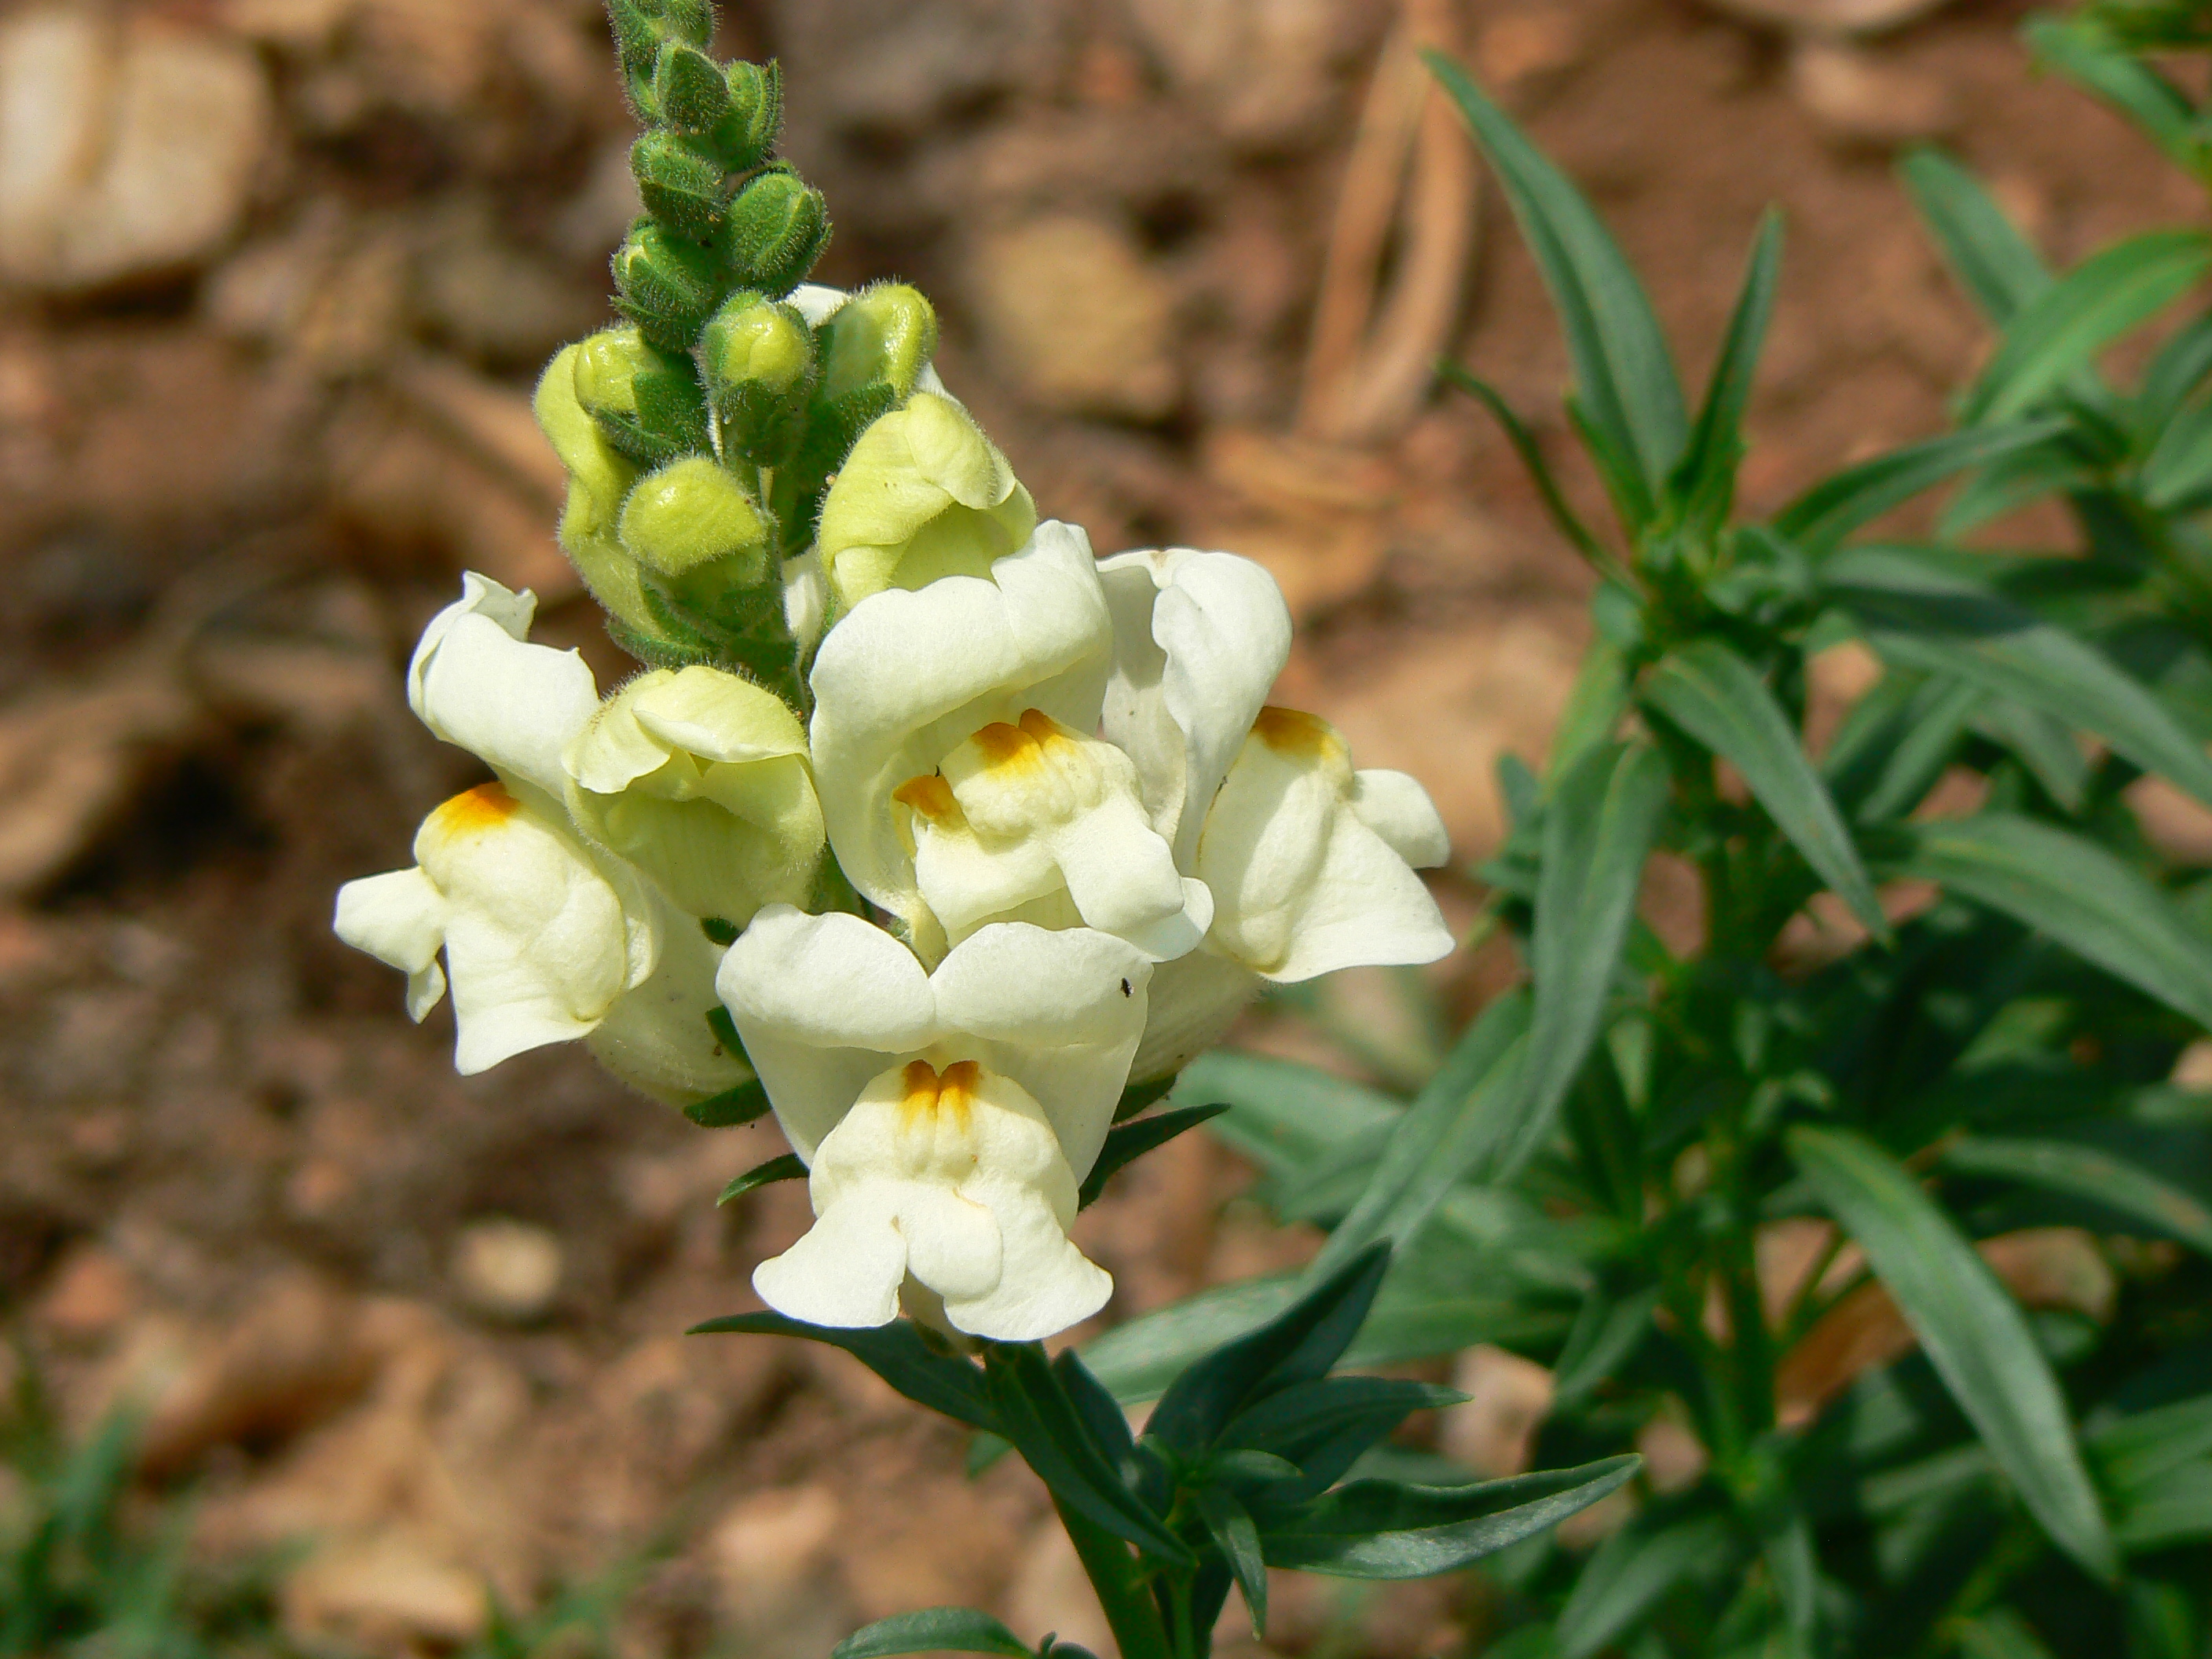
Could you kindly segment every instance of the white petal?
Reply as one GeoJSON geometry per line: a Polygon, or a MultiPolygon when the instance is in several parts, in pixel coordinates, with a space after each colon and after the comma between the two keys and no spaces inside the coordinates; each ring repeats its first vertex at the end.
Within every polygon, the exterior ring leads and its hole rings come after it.
{"type": "Polygon", "coordinates": [[[830,601],[829,584],[818,550],[811,549],[805,554],[786,561],[783,568],[784,609],[787,628],[803,653],[818,642],[826,621],[830,601]]]}
{"type": "Polygon", "coordinates": [[[929,979],[911,951],[884,931],[849,914],[806,916],[787,905],[763,908],[725,956],[715,983],[794,1148],[808,1160],[890,1056],[916,1054],[938,1039],[940,1028],[929,979]]]}
{"type": "Polygon", "coordinates": [[[989,1069],[1016,1082],[1040,1103],[1077,1180],[1088,1173],[1102,1146],[1145,1024],[1152,964],[1134,945],[1087,928],[1054,932],[1017,922],[986,927],[951,951],[933,978],[939,1018],[945,1031],[959,1033],[989,1069]]]}
{"type": "Polygon", "coordinates": [[[1210,949],[1201,949],[1157,968],[1149,994],[1150,1015],[1144,1036],[1130,1066],[1129,1081],[1135,1084],[1170,1077],[1224,1037],[1262,988],[1265,982],[1249,969],[1210,949]]]}
{"type": "Polygon", "coordinates": [[[1184,869],[1190,868],[1205,812],[1235,760],[1288,655],[1293,629],[1279,587],[1264,568],[1232,554],[1178,549],[1117,555],[1100,566],[1115,611],[1116,662],[1105,706],[1104,733],[1131,753],[1146,780],[1146,798],[1184,869]],[[1141,583],[1158,590],[1146,613],[1141,583]]]}
{"type": "Polygon", "coordinates": [[[557,797],[562,787],[562,751],[599,708],[594,678],[579,653],[527,644],[516,630],[527,627],[535,599],[514,593],[471,574],[465,584],[467,597],[432,621],[410,664],[410,704],[433,733],[477,755],[504,775],[520,778],[557,797]]]}
{"type": "Polygon", "coordinates": [[[633,925],[619,897],[561,821],[518,799],[497,785],[489,785],[446,803],[424,823],[415,846],[423,872],[446,902],[445,943],[459,1028],[456,1063],[463,1075],[474,1074],[528,1048],[586,1036],[631,982],[637,963],[633,925]]]}
{"type": "Polygon", "coordinates": [[[409,975],[406,1005],[410,1018],[419,1024],[443,996],[447,981],[435,958],[444,942],[446,906],[443,898],[418,866],[350,882],[340,888],[333,929],[344,942],[409,975]]]}
{"type": "Polygon", "coordinates": [[[973,1335],[1004,1341],[1043,1340],[1083,1322],[1100,1310],[1113,1296],[1112,1277],[1086,1258],[1067,1237],[1052,1207],[1036,1190],[994,1182],[988,1203],[997,1226],[1003,1266],[998,1284],[986,1295],[970,1298],[945,1296],[945,1312],[951,1324],[973,1335]]]}
{"type": "Polygon", "coordinates": [[[1112,628],[1087,541],[1073,526],[1047,522],[1021,552],[995,562],[991,580],[951,576],[918,591],[889,590],[866,598],[830,629],[810,678],[817,703],[810,734],[830,842],[847,874],[864,895],[912,922],[923,908],[909,857],[897,834],[890,805],[890,793],[908,780],[933,772],[945,756],[975,731],[1036,708],[1080,732],[1095,731],[1110,659],[1112,628]]]}
{"type": "Polygon", "coordinates": [[[1332,828],[1327,859],[1298,920],[1289,954],[1264,976],[1277,982],[1295,983],[1348,966],[1409,965],[1436,962],[1451,951],[1455,943],[1426,886],[1396,851],[1346,809],[1332,828]]]}
{"type": "Polygon", "coordinates": [[[898,1314],[898,1288],[906,1273],[907,1249],[890,1206],[870,1202],[868,1194],[860,1191],[846,1202],[829,1207],[791,1249],[757,1266],[753,1275],[754,1288],[770,1308],[794,1320],[836,1328],[863,1328],[888,1325],[898,1314]]]}
{"type": "Polygon", "coordinates": [[[661,911],[659,958],[650,976],[617,998],[587,1041],[592,1055],[619,1079],[651,1097],[682,1107],[736,1086],[749,1075],[739,1060],[724,1052],[707,1018],[717,1004],[714,981],[722,950],[708,940],[692,919],[655,900],[661,911]]]}
{"type": "Polygon", "coordinates": [[[1449,861],[1449,838],[1440,816],[1425,788],[1410,775],[1393,770],[1369,769],[1357,772],[1350,803],[1352,811],[1409,865],[1416,869],[1438,867],[1449,861]]]}

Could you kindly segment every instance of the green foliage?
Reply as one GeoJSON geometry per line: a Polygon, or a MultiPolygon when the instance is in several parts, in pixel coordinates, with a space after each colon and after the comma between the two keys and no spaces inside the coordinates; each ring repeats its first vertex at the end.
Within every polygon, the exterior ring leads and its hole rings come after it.
{"type": "MultiPolygon", "coordinates": [[[[2212,1027],[2212,879],[2155,849],[2130,804],[2146,775],[2212,801],[2212,315],[2161,325],[2212,270],[2212,243],[2196,228],[2142,233],[2055,272],[1957,162],[1923,151],[1902,172],[1948,262],[2000,337],[1950,430],[1838,472],[1762,523],[1731,517],[1755,362],[1776,288],[1779,231],[1761,228],[1734,318],[1693,417],[1642,287],[1586,201],[1463,72],[1431,60],[1492,163],[1557,308],[1574,371],[1571,422],[1616,510],[1611,537],[1577,520],[1529,427],[1473,371],[1445,365],[1443,378],[1482,402],[1529,466],[1561,532],[1599,570],[1595,647],[1541,779],[1513,761],[1500,770],[1512,831],[1481,875],[1528,972],[1408,1088],[1369,1088],[1277,1060],[1208,1055],[1178,1080],[1176,1107],[1228,1106],[1208,1127],[1261,1168],[1258,1201],[1330,1234],[1310,1273],[1216,1288],[1097,1339],[1085,1363],[1122,1400],[1160,1397],[1147,1439],[1202,1457],[1245,1405],[1235,1354],[1286,1342],[1291,1311],[1358,1283],[1367,1310],[1347,1356],[1403,1358],[1494,1341],[1550,1367],[1556,1391],[1537,1466],[1627,1483],[1632,1516],[1581,1553],[1540,1536],[1500,1559],[1498,1652],[1573,1659],[1746,1654],[2203,1658],[2212,1613],[2212,1098],[2169,1082],[2182,1051],[2212,1027]],[[1820,750],[1808,741],[1812,659],[1845,640],[1870,647],[1883,672],[1820,750]],[[2080,556],[2033,559],[1961,545],[1950,536],[2045,497],[2070,514],[2080,556]],[[1676,946],[1639,921],[1650,859],[1662,853],[1697,872],[1700,915],[1676,946]],[[2116,1291],[2027,1303],[2017,1253],[2057,1238],[2116,1291]],[[1903,1358],[1821,1369],[1878,1290],[1913,1335],[1903,1358]],[[1628,1470],[1595,1474],[1662,1423],[1695,1437],[1698,1462],[1662,1490],[1628,1470]],[[1936,538],[1865,540],[1882,518],[1943,485],[1956,491],[1936,538]],[[2137,385],[2116,385],[2106,349],[2164,325],[2137,385]],[[1786,1225],[1826,1243],[1787,1275],[1777,1266],[1786,1225]]],[[[2030,26],[2035,49],[2203,177],[2211,125],[2179,76],[2138,54],[2212,40],[2202,4],[2116,3],[2030,26]]],[[[1226,1582],[1307,1557],[1254,1502],[1253,1474],[1197,1509],[1226,1582]]],[[[1388,1527],[1391,1565],[1417,1559],[1400,1525],[1426,1498],[1365,1498],[1356,1478],[1326,1498],[1347,1534],[1388,1527]]]]}

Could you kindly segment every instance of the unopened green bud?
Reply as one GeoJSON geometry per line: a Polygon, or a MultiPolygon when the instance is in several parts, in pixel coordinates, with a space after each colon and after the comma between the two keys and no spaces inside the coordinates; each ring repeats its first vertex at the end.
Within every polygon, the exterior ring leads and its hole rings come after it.
{"type": "Polygon", "coordinates": [[[690,359],[655,348],[634,327],[620,327],[593,335],[575,349],[574,379],[577,402],[596,419],[610,441],[627,454],[649,464],[708,449],[710,440],[704,397],[690,359]]]}
{"type": "Polygon", "coordinates": [[[933,307],[920,290],[903,283],[884,283],[866,289],[839,308],[825,325],[829,337],[823,380],[823,396],[834,399],[875,382],[889,383],[896,400],[904,400],[938,348],[939,327],[933,307]]]}
{"type": "Polygon", "coordinates": [[[647,113],[658,113],[654,99],[655,71],[662,44],[672,41],[704,50],[712,40],[714,21],[711,0],[605,0],[625,78],[634,101],[647,113]]]}
{"type": "Polygon", "coordinates": [[[1036,524],[1035,504],[1001,454],[959,404],[935,393],[918,392],[901,409],[884,416],[861,434],[823,500],[817,542],[833,593],[842,610],[887,587],[917,588],[947,574],[988,575],[994,562],[1025,545],[1036,524]]]}
{"type": "Polygon", "coordinates": [[[720,427],[724,447],[762,465],[780,465],[796,447],[802,431],[807,400],[815,384],[814,334],[796,308],[744,292],[732,296],[701,334],[698,358],[720,427]]]}
{"type": "Polygon", "coordinates": [[[691,46],[672,41],[661,46],[655,70],[654,100],[661,119],[684,134],[709,135],[731,114],[731,95],[725,71],[706,53],[691,46]]]}
{"type": "Polygon", "coordinates": [[[783,108],[781,70],[777,62],[758,64],[740,61],[729,65],[726,75],[727,109],[711,133],[711,143],[717,155],[732,172],[748,172],[763,163],[775,149],[781,127],[783,108]]]}
{"type": "Polygon", "coordinates": [[[630,493],[619,518],[622,544],[653,574],[680,581],[711,568],[715,587],[753,587],[767,580],[772,532],[769,522],[737,478],[708,456],[692,456],[672,462],[641,480],[630,493]]]}
{"type": "Polygon", "coordinates": [[[671,352],[687,352],[719,301],[720,289],[710,258],[702,248],[680,240],[651,222],[640,222],[611,262],[618,295],[616,305],[653,344],[671,352]]]}
{"type": "Polygon", "coordinates": [[[823,848],[823,823],[808,765],[805,732],[781,700],[735,674],[704,665],[644,674],[626,684],[569,744],[564,757],[569,813],[591,838],[653,875],[679,908],[695,915],[713,915],[742,927],[764,903],[805,902],[823,848]]]}
{"type": "Polygon", "coordinates": [[[806,277],[829,241],[830,228],[823,196],[789,172],[777,170],[762,173],[745,186],[729,208],[716,246],[723,264],[738,284],[780,299],[806,277]]]}
{"type": "Polygon", "coordinates": [[[703,243],[710,240],[720,226],[727,196],[723,167],[701,143],[661,128],[643,134],[632,147],[629,163],[647,210],[679,234],[703,243]]]}
{"type": "Polygon", "coordinates": [[[637,566],[617,540],[616,527],[622,505],[635,483],[638,470],[631,459],[610,442],[599,422],[579,401],[575,389],[583,345],[572,345],[556,356],[539,383],[532,404],[538,419],[569,477],[567,499],[557,537],[593,596],[619,624],[641,639],[652,640],[660,633],[654,609],[645,594],[637,566]]]}

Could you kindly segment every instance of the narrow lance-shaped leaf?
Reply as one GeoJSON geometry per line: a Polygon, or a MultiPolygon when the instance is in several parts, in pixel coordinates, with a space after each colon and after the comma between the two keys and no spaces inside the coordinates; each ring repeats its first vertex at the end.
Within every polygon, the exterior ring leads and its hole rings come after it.
{"type": "Polygon", "coordinates": [[[1255,1638],[1264,1639],[1267,1617],[1267,1578],[1260,1534],[1251,1516],[1233,1493],[1216,1486],[1201,1489],[1197,1495],[1199,1511],[1212,1537],[1229,1563],[1238,1588],[1246,1603],[1255,1638]]]}
{"type": "Polygon", "coordinates": [[[1496,389],[1459,365],[1447,361],[1437,364],[1438,374],[1449,385],[1480,401],[1499,425],[1533,482],[1554,526],[1595,568],[1611,569],[1613,558],[1569,504],[1534,434],[1496,389]]]}
{"type": "Polygon", "coordinates": [[[890,1659],[893,1656],[943,1651],[1001,1656],[1001,1659],[1032,1659],[1031,1650],[997,1619],[975,1610],[957,1607],[941,1607],[895,1615],[872,1625],[846,1638],[833,1650],[830,1659],[890,1659]]]}
{"type": "Polygon", "coordinates": [[[1631,1455],[1569,1470],[1551,1471],[1470,1486],[1431,1489],[1377,1480],[1356,1481],[1331,1491],[1287,1518],[1267,1517],[1261,1528],[1268,1565],[1335,1577],[1376,1580],[1411,1579],[1453,1571],[1552,1526],[1607,1496],[1633,1476],[1642,1460],[1631,1455]]]}
{"type": "Polygon", "coordinates": [[[1934,149],[1920,149],[1905,157],[1899,171],[1923,219],[1936,236],[1955,276],[1986,316],[2001,326],[2051,286],[2053,279],[2044,260],[1976,179],[1953,158],[1934,149]]]}
{"type": "Polygon", "coordinates": [[[2212,803],[2212,761],[2155,696],[2093,647],[1996,592],[1952,578],[1900,553],[1869,547],[1840,553],[1822,568],[1822,583],[1856,619],[1879,655],[1902,666],[1954,678],[2051,716],[2100,738],[2143,769],[2165,776],[2202,800],[2212,803]]]}
{"type": "Polygon", "coordinates": [[[1079,1189],[1079,1206],[1085,1208],[1098,1200],[1110,1177],[1134,1159],[1230,1109],[1225,1103],[1210,1103],[1138,1117],[1109,1130],[1097,1159],[1079,1189]]]}
{"type": "Polygon", "coordinates": [[[1973,1137],[1951,1143],[1943,1152],[1944,1166],[1963,1174],[2007,1180],[2086,1200],[2148,1224],[2150,1229],[2212,1256],[2212,1207],[2136,1162],[2101,1148],[2068,1140],[2002,1137],[1973,1137]]]}
{"type": "Polygon", "coordinates": [[[1742,454],[1741,424],[1753,388],[1754,373],[1771,319],[1779,276],[1783,227],[1779,214],[1771,209],[1762,218],[1742,287],[1686,453],[1672,480],[1671,494],[1686,514],[1702,507],[1717,520],[1724,514],[1732,497],[1735,471],[1742,454]]]}
{"type": "Polygon", "coordinates": [[[1489,1174],[1502,1179],[1522,1169],[1548,1139],[1562,1102],[1596,1038],[1632,920],[1644,872],[1668,804],[1668,779],[1665,763],[1651,747],[1639,744],[1591,752],[1558,787],[1544,820],[1544,845],[1532,945],[1534,1012],[1515,1114],[1488,1164],[1489,1174]]]}
{"type": "Polygon", "coordinates": [[[2021,1310],[1967,1239],[1901,1166],[1875,1144],[1850,1133],[1800,1127],[1789,1135],[1790,1151],[1825,1206],[1860,1246],[1954,1397],[2025,1504],[2057,1544],[2092,1574],[2109,1581],[2118,1571],[2117,1547],[2082,1459],[2063,1393],[2021,1310]]]}
{"type": "Polygon", "coordinates": [[[2094,254],[2020,311],[2007,327],[1999,349],[1962,406],[1965,422],[2003,421],[2018,416],[2092,362],[2099,352],[2183,295],[2212,268],[2212,236],[2194,229],[2166,229],[2144,233],[2094,254]]]}
{"type": "Polygon", "coordinates": [[[764,1186],[789,1181],[807,1179],[809,1172],[804,1161],[795,1153],[787,1153],[765,1162],[736,1177],[725,1187],[716,1201],[718,1206],[726,1204],[744,1194],[764,1186]]]}
{"type": "Polygon", "coordinates": [[[1530,1003],[1526,993],[1516,991],[1492,1002],[1472,1025],[1392,1131],[1367,1188],[1325,1243],[1310,1271],[1316,1275],[1337,1272],[1378,1239],[1401,1243],[1410,1238],[1457,1184],[1491,1159],[1510,1132],[1513,1110],[1521,1096],[1518,1077],[1527,1047],[1530,1003]]]}
{"type": "Polygon", "coordinates": [[[1637,497],[1623,506],[1633,528],[1649,520],[1687,441],[1687,419],[1672,357],[1643,289],[1616,244],[1583,196],[1455,63],[1433,52],[1425,59],[1492,161],[1559,314],[1576,373],[1579,409],[1607,445],[1634,465],[1637,497]]]}
{"type": "Polygon", "coordinates": [[[1759,676],[1723,642],[1711,638],[1694,641],[1664,657],[1646,678],[1641,691],[1645,702],[1689,736],[1735,768],[1750,791],[1816,873],[1879,938],[1888,935],[1889,927],[1855,842],[1790,722],[1759,676]]]}
{"type": "Polygon", "coordinates": [[[2204,139],[2190,100],[2179,88],[2085,19],[2033,18],[2024,31],[2038,58],[2138,124],[2179,166],[2194,173],[2204,162],[2204,139]]]}
{"type": "Polygon", "coordinates": [[[1906,852],[1894,865],[1894,874],[1933,881],[2047,934],[2091,963],[2208,1027],[2212,1027],[2212,943],[2185,923],[2173,902],[2142,875],[2094,843],[2052,826],[2006,814],[1985,813],[1972,818],[1899,827],[1906,852]]]}
{"type": "Polygon", "coordinates": [[[1911,444],[1848,469],[1813,487],[1778,514],[1771,523],[1775,531],[1814,556],[1825,554],[1854,532],[1952,477],[2057,436],[2069,428],[2063,417],[2048,416],[2001,424],[1990,424],[1911,444]]]}

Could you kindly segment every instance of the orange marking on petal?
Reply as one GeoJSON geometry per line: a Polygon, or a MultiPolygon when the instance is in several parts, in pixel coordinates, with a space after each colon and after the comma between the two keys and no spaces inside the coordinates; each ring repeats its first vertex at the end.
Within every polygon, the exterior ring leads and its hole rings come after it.
{"type": "Polygon", "coordinates": [[[910,1061],[902,1073],[904,1096],[901,1107],[901,1127],[911,1130],[925,1115],[934,1121],[941,1113],[952,1113],[962,1132],[969,1127],[974,1098],[980,1090],[981,1064],[972,1060],[957,1062],[946,1067],[941,1074],[926,1060],[910,1061]]]}
{"type": "Polygon", "coordinates": [[[1253,728],[1253,733],[1272,750],[1286,757],[1306,757],[1320,756],[1342,745],[1340,738],[1325,720],[1304,712],[1268,706],[1262,709],[1253,728]]]}
{"type": "Polygon", "coordinates": [[[893,791],[891,798],[933,823],[960,822],[963,816],[949,783],[940,775],[930,774],[913,778],[893,791]]]}
{"type": "Polygon", "coordinates": [[[434,836],[448,840],[497,829],[520,810],[520,803],[500,783],[494,781],[453,798],[438,807],[431,816],[430,826],[434,836]]]}
{"type": "Polygon", "coordinates": [[[988,765],[994,769],[1016,765],[1035,765],[1040,751],[1036,739],[1018,726],[997,721],[977,731],[972,739],[988,765]]]}

